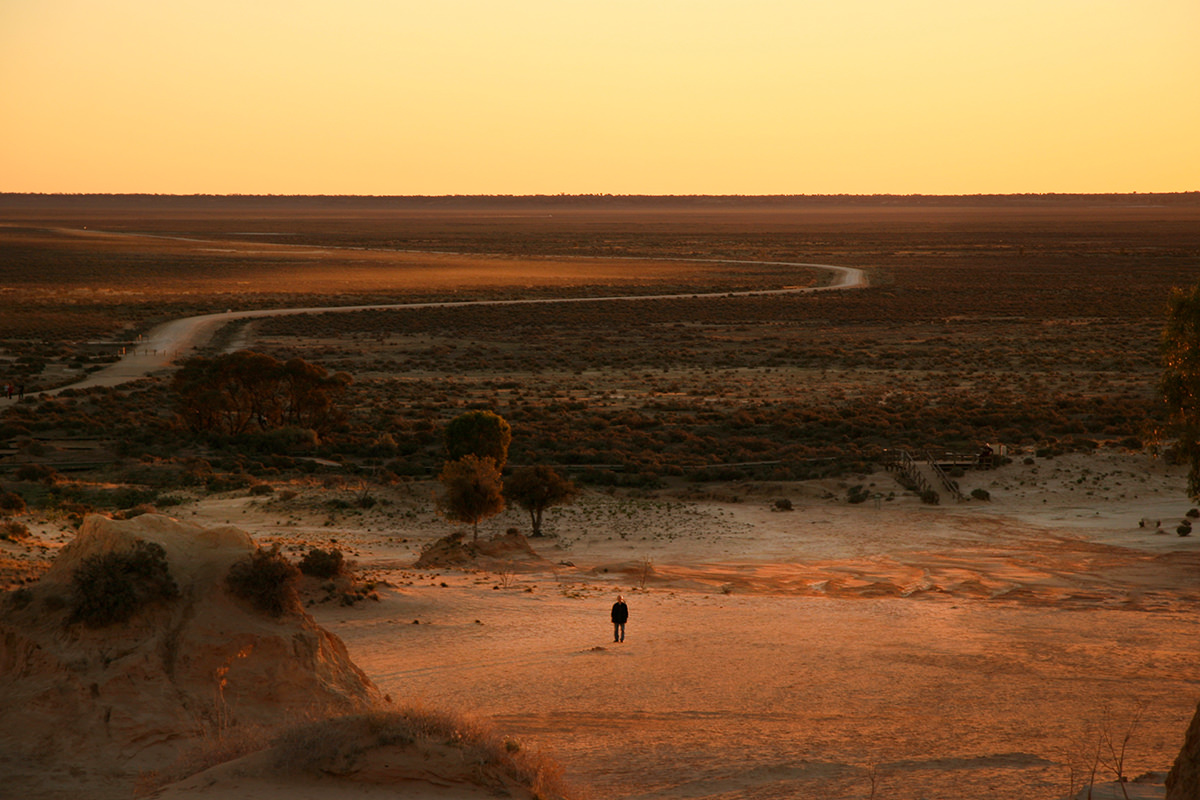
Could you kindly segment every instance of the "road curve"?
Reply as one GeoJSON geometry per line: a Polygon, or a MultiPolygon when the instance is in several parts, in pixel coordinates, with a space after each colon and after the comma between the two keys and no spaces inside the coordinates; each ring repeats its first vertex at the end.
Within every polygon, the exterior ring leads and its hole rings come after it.
{"type": "MultiPolygon", "coordinates": [[[[157,326],[117,362],[97,371],[77,382],[39,393],[52,395],[70,389],[117,385],[141,378],[169,366],[177,359],[209,341],[219,328],[232,321],[287,315],[375,310],[387,310],[596,302],[606,302],[795,294],[863,288],[869,285],[865,272],[859,268],[797,262],[712,259],[639,258],[638,260],[801,267],[822,269],[835,273],[832,282],[823,286],[720,292],[523,299],[454,301],[263,309],[231,311],[180,318],[157,326]]],[[[0,398],[0,404],[11,402],[0,398]]]]}

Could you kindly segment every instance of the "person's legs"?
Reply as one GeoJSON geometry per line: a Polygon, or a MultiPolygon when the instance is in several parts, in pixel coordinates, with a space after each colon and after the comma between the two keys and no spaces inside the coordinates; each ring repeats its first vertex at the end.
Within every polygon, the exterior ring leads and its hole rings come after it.
{"type": "Polygon", "coordinates": [[[617,641],[623,642],[625,633],[625,623],[617,623],[616,626],[615,635],[619,634],[617,641]]]}
{"type": "Polygon", "coordinates": [[[614,642],[620,642],[620,633],[621,623],[614,623],[614,642]]]}

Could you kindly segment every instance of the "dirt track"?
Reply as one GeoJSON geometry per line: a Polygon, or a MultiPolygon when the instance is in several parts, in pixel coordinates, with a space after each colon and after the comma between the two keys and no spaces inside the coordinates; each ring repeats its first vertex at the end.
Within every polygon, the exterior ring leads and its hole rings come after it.
{"type": "MultiPolygon", "coordinates": [[[[659,260],[813,268],[831,271],[835,277],[829,285],[814,287],[788,287],[776,289],[730,292],[547,298],[533,299],[487,300],[260,309],[201,315],[174,320],[155,327],[132,351],[125,354],[119,361],[92,374],[80,381],[44,392],[52,395],[68,389],[118,385],[141,378],[170,366],[175,360],[207,342],[222,326],[232,321],[277,316],[374,310],[388,310],[592,302],[608,302],[742,296],[796,294],[833,290],[864,288],[869,284],[865,272],[858,268],[810,263],[721,259],[659,259],[659,260]]],[[[11,401],[0,398],[0,407],[11,401]]]]}

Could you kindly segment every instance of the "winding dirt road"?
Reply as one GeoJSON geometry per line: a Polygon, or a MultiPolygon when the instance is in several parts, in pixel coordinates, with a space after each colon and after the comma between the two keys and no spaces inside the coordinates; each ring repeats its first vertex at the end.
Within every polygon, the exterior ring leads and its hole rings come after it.
{"type": "MultiPolygon", "coordinates": [[[[168,367],[176,360],[208,342],[221,327],[233,321],[286,315],[383,310],[594,302],[606,302],[795,294],[864,288],[870,284],[863,269],[833,265],[792,262],[721,259],[650,259],[683,262],[779,266],[823,269],[835,273],[832,282],[823,286],[723,292],[552,298],[426,302],[340,306],[283,308],[231,311],[180,318],[157,326],[133,349],[116,362],[75,383],[40,392],[51,395],[70,389],[118,385],[141,378],[168,367]]],[[[1,405],[12,401],[0,399],[1,405]]]]}

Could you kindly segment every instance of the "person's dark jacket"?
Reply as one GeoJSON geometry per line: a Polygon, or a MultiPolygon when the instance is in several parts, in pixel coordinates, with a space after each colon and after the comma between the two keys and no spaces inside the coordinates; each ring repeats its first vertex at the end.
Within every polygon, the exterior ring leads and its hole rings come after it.
{"type": "Polygon", "coordinates": [[[611,616],[613,624],[623,624],[627,622],[628,616],[628,606],[623,602],[615,602],[612,608],[611,616]]]}

